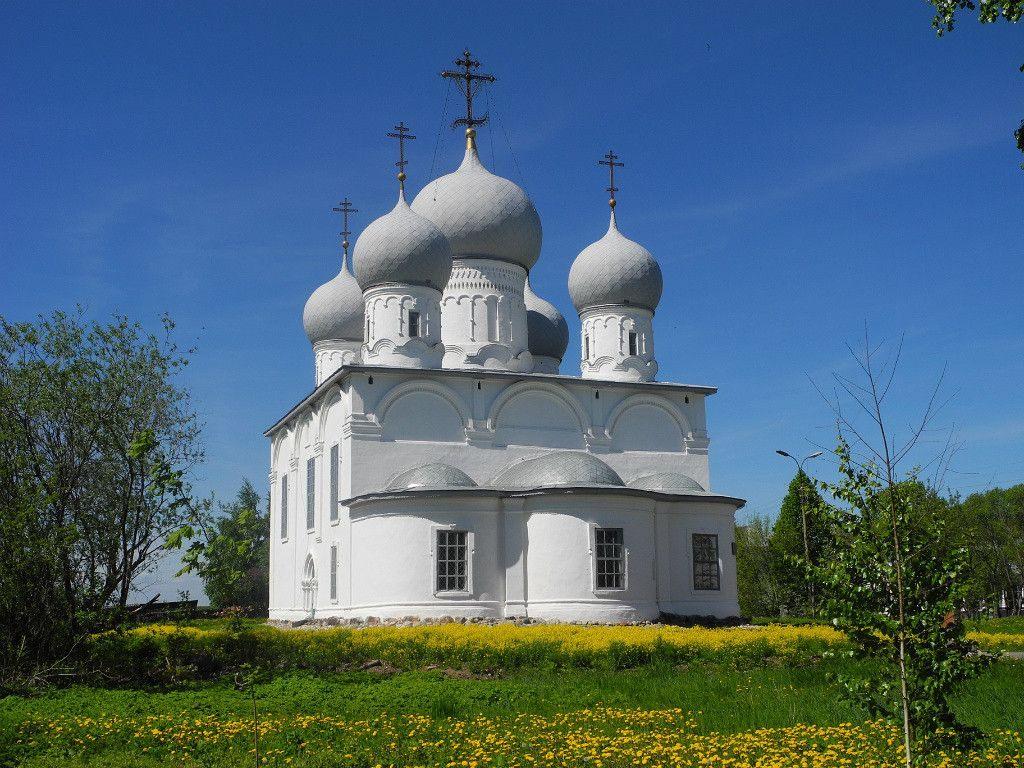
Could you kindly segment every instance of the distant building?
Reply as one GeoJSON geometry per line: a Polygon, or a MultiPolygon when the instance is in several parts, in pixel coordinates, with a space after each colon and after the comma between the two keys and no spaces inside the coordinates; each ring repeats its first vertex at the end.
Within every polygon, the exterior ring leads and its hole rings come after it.
{"type": "Polygon", "coordinates": [[[601,239],[582,250],[569,271],[569,290],[582,324],[580,377],[558,373],[569,338],[567,323],[555,307],[535,294],[527,277],[541,250],[541,221],[530,199],[517,184],[488,172],[478,156],[471,112],[465,156],[458,170],[428,183],[409,206],[401,189],[395,209],[369,224],[356,241],[351,272],[345,256],[340,274],[311,294],[302,318],[315,355],[316,388],[265,433],[271,441],[271,618],[531,617],[536,619],[611,622],[654,619],[660,614],[733,616],[738,613],[734,548],[734,514],[744,501],[710,491],[705,400],[715,388],[657,382],[653,319],[662,291],[662,273],[652,254],[617,228],[613,193],[610,227],[601,239]]]}

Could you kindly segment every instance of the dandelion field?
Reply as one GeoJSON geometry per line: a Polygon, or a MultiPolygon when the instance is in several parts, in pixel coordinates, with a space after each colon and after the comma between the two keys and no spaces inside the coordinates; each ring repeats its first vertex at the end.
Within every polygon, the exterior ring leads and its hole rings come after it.
{"type": "MultiPolygon", "coordinates": [[[[322,650],[336,631],[279,632],[278,643],[297,643],[304,651],[280,668],[261,673],[255,684],[260,764],[271,766],[547,766],[896,766],[899,755],[898,733],[841,700],[828,678],[853,662],[820,656],[821,643],[841,642],[841,638],[766,627],[768,634],[737,629],[656,631],[647,627],[548,627],[514,628],[447,625],[437,628],[383,628],[333,636],[364,645],[355,656],[389,660],[364,669],[340,664],[340,653],[317,668],[299,668],[311,644],[322,650]],[[489,640],[516,662],[506,668],[486,668],[499,653],[478,649],[489,640]],[[661,646],[672,641],[686,653],[661,646]],[[725,649],[717,661],[709,648],[725,649]]],[[[146,768],[159,765],[224,767],[255,765],[252,689],[236,691],[229,676],[200,680],[188,670],[178,682],[84,685],[49,689],[36,696],[0,698],[0,766],[146,768]]],[[[1024,766],[1024,662],[1002,660],[956,697],[961,717],[985,731],[985,740],[973,754],[937,756],[932,766],[1024,766]]],[[[205,657],[185,647],[178,631],[165,628],[156,633],[173,646],[174,664],[205,657]]],[[[232,642],[222,627],[196,628],[195,642],[204,647],[232,642]]],[[[156,655],[149,663],[166,665],[169,657],[156,655]]],[[[155,646],[141,640],[149,655],[155,646]]]]}

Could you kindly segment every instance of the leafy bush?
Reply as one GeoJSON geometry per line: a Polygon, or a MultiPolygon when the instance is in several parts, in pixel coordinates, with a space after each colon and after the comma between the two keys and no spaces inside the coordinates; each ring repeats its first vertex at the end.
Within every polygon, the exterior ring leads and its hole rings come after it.
{"type": "Polygon", "coordinates": [[[126,682],[168,683],[217,677],[247,667],[270,671],[287,669],[340,670],[374,659],[403,670],[433,664],[474,669],[548,668],[571,667],[618,669],[657,663],[679,664],[705,660],[750,663],[770,657],[812,658],[844,642],[841,635],[828,627],[781,627],[712,629],[653,626],[500,625],[495,626],[451,624],[412,627],[335,628],[320,630],[285,630],[267,626],[241,628],[151,625],[93,635],[85,651],[85,668],[108,679],[126,682]]]}

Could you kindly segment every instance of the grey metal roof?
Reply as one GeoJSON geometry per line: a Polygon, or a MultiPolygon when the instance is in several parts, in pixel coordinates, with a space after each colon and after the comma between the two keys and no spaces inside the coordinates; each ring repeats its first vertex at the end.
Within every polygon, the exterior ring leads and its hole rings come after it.
{"type": "Polygon", "coordinates": [[[575,451],[554,451],[515,462],[499,472],[488,485],[503,489],[523,489],[564,486],[572,487],[593,486],[624,486],[624,482],[612,468],[592,454],[575,451]]]}
{"type": "Polygon", "coordinates": [[[440,291],[447,283],[452,269],[452,251],[447,239],[430,220],[412,211],[404,197],[402,193],[393,210],[369,224],[356,241],[353,256],[354,272],[360,286],[364,291],[381,284],[391,283],[428,286],[440,291]]]}
{"type": "Polygon", "coordinates": [[[528,348],[532,355],[550,357],[561,361],[568,346],[569,332],[565,318],[553,305],[537,295],[533,290],[528,279],[524,289],[524,298],[527,314],[528,348]]]}
{"type": "Polygon", "coordinates": [[[669,493],[704,493],[705,489],[696,480],[682,473],[662,472],[639,477],[626,484],[631,488],[669,493]]]}
{"type": "Polygon", "coordinates": [[[428,183],[414,199],[412,207],[415,212],[432,220],[448,239],[455,255],[497,259],[520,264],[528,271],[539,258],[542,238],[541,222],[533,203],[521,188],[510,180],[494,175],[481,162],[474,146],[467,149],[463,162],[457,170],[428,183]]]}
{"type": "Polygon", "coordinates": [[[647,249],[622,235],[618,229],[614,211],[612,211],[608,232],[601,239],[585,248],[576,258],[571,266],[568,282],[569,291],[576,309],[581,312],[586,308],[605,305],[634,306],[655,310],[661,298],[663,282],[660,266],[647,249]]]}
{"type": "Polygon", "coordinates": [[[386,487],[387,491],[407,490],[413,488],[435,488],[474,487],[478,485],[468,475],[461,470],[452,466],[438,462],[418,466],[401,472],[393,477],[386,487]]]}
{"type": "Polygon", "coordinates": [[[345,263],[336,277],[317,288],[306,302],[303,313],[303,326],[311,343],[327,340],[363,341],[364,300],[362,290],[345,263]]]}

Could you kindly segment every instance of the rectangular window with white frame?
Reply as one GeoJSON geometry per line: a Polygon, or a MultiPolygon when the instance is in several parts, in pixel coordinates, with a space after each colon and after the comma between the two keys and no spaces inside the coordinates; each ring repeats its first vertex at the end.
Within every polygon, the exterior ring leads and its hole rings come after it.
{"type": "Polygon", "coordinates": [[[333,544],[330,549],[330,571],[329,575],[330,593],[330,597],[331,601],[337,601],[338,595],[338,544],[333,544]]]}
{"type": "Polygon", "coordinates": [[[408,336],[411,338],[415,338],[420,336],[420,313],[411,309],[408,313],[408,336]]]}
{"type": "Polygon", "coordinates": [[[630,356],[636,356],[638,353],[638,334],[634,331],[630,331],[628,334],[628,352],[630,356]]]}
{"type": "Polygon", "coordinates": [[[610,528],[596,527],[594,531],[595,579],[595,586],[597,590],[625,590],[625,558],[624,537],[623,528],[610,528]]]}
{"type": "Polygon", "coordinates": [[[280,514],[281,532],[281,538],[286,540],[288,533],[288,474],[283,474],[281,480],[280,514]]]}
{"type": "Polygon", "coordinates": [[[435,555],[436,571],[436,577],[435,588],[436,592],[467,592],[469,582],[468,575],[468,532],[463,530],[440,529],[436,530],[436,551],[435,555]]]}
{"type": "Polygon", "coordinates": [[[306,524],[307,530],[313,530],[315,526],[315,458],[312,457],[307,460],[306,469],[306,524]]]}
{"type": "Polygon", "coordinates": [[[693,563],[693,587],[695,591],[716,591],[720,590],[721,575],[719,561],[718,534],[692,534],[693,563]]]}
{"type": "Polygon", "coordinates": [[[338,443],[331,446],[329,454],[330,458],[330,469],[329,473],[330,481],[329,518],[332,523],[338,522],[339,516],[339,497],[340,493],[339,480],[340,466],[339,447],[338,443]]]}

